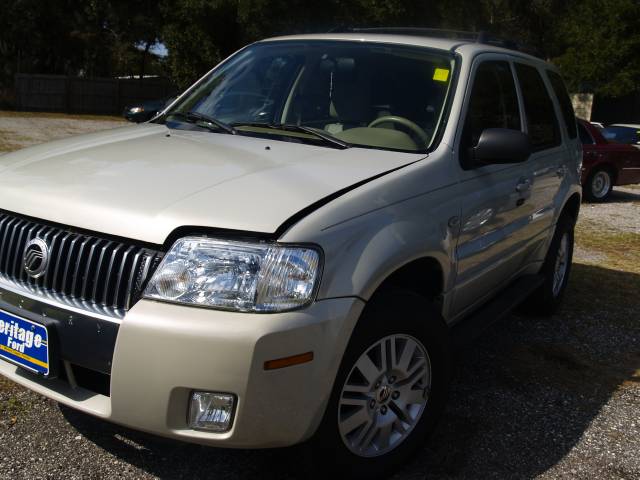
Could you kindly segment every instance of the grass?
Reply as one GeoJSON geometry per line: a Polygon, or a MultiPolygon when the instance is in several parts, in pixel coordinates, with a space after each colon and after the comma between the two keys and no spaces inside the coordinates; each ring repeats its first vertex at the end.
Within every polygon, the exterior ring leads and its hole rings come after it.
{"type": "Polygon", "coordinates": [[[20,136],[14,134],[10,132],[0,129],[0,153],[8,152],[22,148],[20,144],[13,143],[18,141],[28,140],[28,137],[20,136]]]}
{"type": "Polygon", "coordinates": [[[566,334],[546,340],[536,340],[526,337],[519,342],[514,342],[508,358],[517,379],[543,375],[545,382],[554,388],[591,398],[597,393],[608,399],[612,392],[628,388],[633,393],[640,382],[640,353],[623,341],[613,349],[609,335],[633,338],[638,335],[638,316],[640,305],[640,235],[607,228],[606,217],[600,224],[582,218],[577,224],[575,240],[580,253],[575,257],[567,290],[560,311],[552,318],[539,319],[538,321],[554,329],[557,321],[567,328],[566,334]]]}
{"type": "Polygon", "coordinates": [[[586,221],[580,221],[577,226],[576,233],[576,245],[585,250],[598,254],[598,256],[603,258],[603,262],[598,262],[599,265],[626,272],[640,273],[640,235],[633,233],[610,230],[592,222],[586,221]]]}
{"type": "MultiPolygon", "coordinates": [[[[57,113],[43,112],[24,112],[6,111],[0,110],[0,119],[4,120],[13,118],[18,119],[32,119],[37,120],[42,119],[86,121],[95,121],[122,122],[124,125],[127,121],[121,117],[104,115],[88,115],[57,113]]],[[[0,154],[7,153],[22,148],[26,145],[31,144],[30,137],[18,134],[7,126],[8,130],[4,130],[0,129],[0,154]]],[[[83,125],[79,123],[68,123],[66,129],[59,132],[61,136],[66,134],[71,135],[78,133],[82,133],[82,131],[75,132],[76,127],[83,125]]],[[[84,130],[81,127],[77,130],[84,130]]],[[[39,141],[46,141],[46,138],[39,141]]]]}
{"type": "Polygon", "coordinates": [[[9,152],[15,149],[16,147],[2,138],[4,132],[0,131],[0,154],[2,153],[9,152]]]}
{"type": "Polygon", "coordinates": [[[12,425],[15,424],[19,416],[32,408],[32,403],[28,401],[26,402],[19,399],[18,395],[21,389],[18,385],[0,376],[0,423],[12,425]]]}
{"type": "Polygon", "coordinates": [[[572,317],[589,316],[595,312],[606,312],[607,321],[624,328],[637,329],[637,316],[640,309],[640,234],[609,229],[592,221],[580,220],[577,225],[575,237],[576,247],[586,253],[585,258],[575,258],[564,306],[562,313],[572,317]]]}
{"type": "Polygon", "coordinates": [[[16,395],[10,395],[6,400],[0,401],[0,414],[3,416],[12,416],[14,417],[19,414],[28,411],[30,408],[28,404],[24,403],[18,399],[16,395]]]}
{"type": "Polygon", "coordinates": [[[100,115],[78,114],[71,114],[51,112],[25,112],[0,110],[0,117],[38,118],[70,119],[83,120],[114,121],[119,121],[126,122],[126,120],[122,117],[110,115],[100,115]]]}

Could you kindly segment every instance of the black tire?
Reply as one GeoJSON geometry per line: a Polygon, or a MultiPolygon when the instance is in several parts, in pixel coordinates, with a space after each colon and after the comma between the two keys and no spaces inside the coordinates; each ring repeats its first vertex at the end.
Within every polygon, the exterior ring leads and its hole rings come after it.
{"type": "Polygon", "coordinates": [[[611,169],[604,167],[598,167],[591,172],[583,188],[584,197],[590,202],[604,202],[609,198],[613,190],[615,178],[611,169]]]}
{"type": "Polygon", "coordinates": [[[366,307],[354,331],[340,366],[323,420],[317,432],[308,445],[315,476],[319,478],[332,475],[349,478],[383,478],[404,464],[408,459],[423,443],[425,438],[433,429],[442,412],[448,392],[451,365],[450,358],[448,329],[438,311],[430,305],[428,301],[419,295],[409,292],[395,290],[378,294],[366,307]],[[425,348],[431,365],[431,388],[426,405],[421,416],[406,438],[386,454],[375,457],[365,457],[355,454],[347,447],[340,434],[338,418],[340,397],[343,387],[357,360],[374,344],[385,337],[400,334],[408,335],[420,341],[425,348]]]}
{"type": "Polygon", "coordinates": [[[544,282],[525,302],[520,308],[520,312],[542,316],[549,316],[556,312],[562,301],[566,289],[570,274],[572,262],[574,243],[574,234],[575,220],[567,215],[563,215],[559,220],[546,257],[540,272],[544,278],[544,282]],[[556,264],[560,250],[562,238],[567,235],[566,270],[559,288],[554,288],[555,282],[556,264]]]}

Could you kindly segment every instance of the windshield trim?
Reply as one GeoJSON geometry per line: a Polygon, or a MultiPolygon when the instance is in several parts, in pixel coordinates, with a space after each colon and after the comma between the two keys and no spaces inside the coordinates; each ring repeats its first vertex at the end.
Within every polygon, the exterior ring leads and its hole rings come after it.
{"type": "Polygon", "coordinates": [[[452,71],[450,80],[436,128],[430,144],[427,148],[415,150],[407,150],[376,146],[356,144],[351,144],[352,147],[414,154],[427,154],[436,150],[441,142],[450,117],[454,97],[457,90],[461,63],[461,57],[459,53],[454,51],[420,45],[371,40],[363,41],[348,39],[305,39],[294,38],[290,39],[272,40],[267,39],[251,43],[235,52],[212,68],[180,95],[160,114],[149,123],[166,124],[166,119],[169,115],[170,109],[180,101],[187,97],[213,74],[247,49],[259,45],[270,45],[340,43],[359,45],[366,44],[374,44],[394,48],[405,48],[423,52],[426,51],[452,60],[452,71]]]}

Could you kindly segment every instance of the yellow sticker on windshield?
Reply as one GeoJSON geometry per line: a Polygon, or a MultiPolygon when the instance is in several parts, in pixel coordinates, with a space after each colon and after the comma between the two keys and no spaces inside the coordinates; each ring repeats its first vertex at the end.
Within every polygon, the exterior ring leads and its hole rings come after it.
{"type": "Polygon", "coordinates": [[[449,70],[447,69],[440,68],[436,68],[434,72],[433,79],[435,81],[443,82],[447,82],[448,80],[449,74],[449,70]]]}

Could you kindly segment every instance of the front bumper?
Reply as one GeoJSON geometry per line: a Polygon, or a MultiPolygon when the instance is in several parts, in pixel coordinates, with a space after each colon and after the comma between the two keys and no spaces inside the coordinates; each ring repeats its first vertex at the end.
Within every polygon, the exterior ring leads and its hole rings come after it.
{"type": "Polygon", "coordinates": [[[364,306],[363,301],[353,298],[321,300],[302,310],[277,314],[251,314],[217,311],[142,300],[130,311],[120,325],[114,350],[110,381],[110,397],[77,387],[61,379],[43,379],[0,359],[0,374],[37,392],[68,406],[128,427],[171,438],[213,446],[255,448],[287,446],[306,440],[314,433],[323,415],[341,359],[353,328],[364,306]],[[212,433],[188,429],[187,418],[189,394],[194,390],[232,393],[238,397],[233,425],[227,433],[212,433]],[[314,353],[313,362],[265,372],[264,362],[310,351],[314,353]]]}

